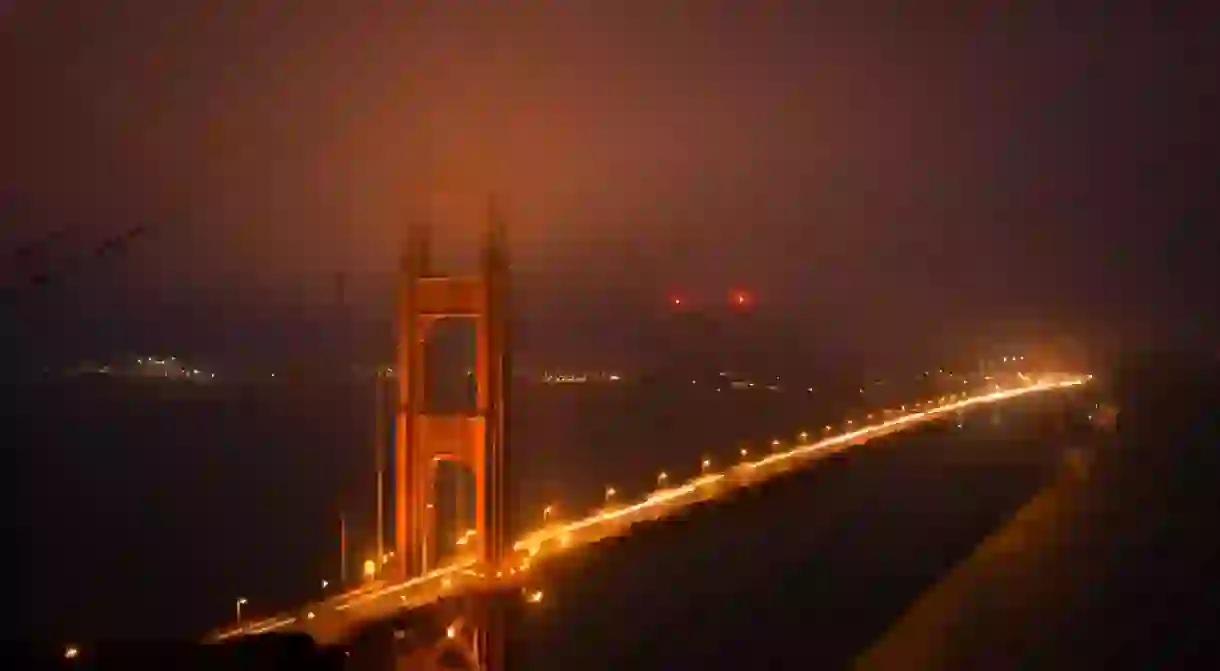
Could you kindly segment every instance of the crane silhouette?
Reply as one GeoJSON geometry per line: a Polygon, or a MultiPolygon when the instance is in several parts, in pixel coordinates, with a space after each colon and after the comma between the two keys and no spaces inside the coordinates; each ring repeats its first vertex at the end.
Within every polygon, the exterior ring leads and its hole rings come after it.
{"type": "Polygon", "coordinates": [[[103,261],[109,258],[126,254],[134,242],[148,235],[149,227],[143,224],[131,227],[91,245],[77,246],[80,236],[74,227],[62,228],[34,241],[19,246],[8,256],[15,279],[0,289],[0,304],[10,305],[20,300],[31,291],[61,283],[94,261],[103,261]]]}

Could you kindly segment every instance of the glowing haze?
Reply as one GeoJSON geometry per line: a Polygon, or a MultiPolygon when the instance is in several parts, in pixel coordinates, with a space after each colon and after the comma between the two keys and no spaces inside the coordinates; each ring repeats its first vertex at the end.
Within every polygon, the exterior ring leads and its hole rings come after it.
{"type": "Polygon", "coordinates": [[[482,194],[493,188],[507,196],[524,306],[541,350],[630,350],[628,334],[679,291],[686,302],[724,306],[730,291],[747,287],[757,310],[790,330],[863,350],[919,349],[948,337],[975,339],[1022,324],[1035,333],[1096,334],[1191,316],[1216,303],[1214,273],[1201,250],[1215,248],[1214,181],[1197,177],[1213,154],[1216,85],[1212,27],[1189,17],[1101,11],[1054,16],[1027,10],[820,12],[801,3],[358,2],[33,2],[0,3],[0,71],[8,82],[0,161],[4,249],[71,225],[84,242],[144,222],[154,234],[122,262],[84,271],[56,299],[60,331],[110,319],[112,342],[172,341],[181,324],[290,319],[333,302],[335,272],[348,272],[349,299],[366,322],[383,317],[403,222],[428,217],[443,229],[437,241],[451,250],[474,238],[482,194]]]}

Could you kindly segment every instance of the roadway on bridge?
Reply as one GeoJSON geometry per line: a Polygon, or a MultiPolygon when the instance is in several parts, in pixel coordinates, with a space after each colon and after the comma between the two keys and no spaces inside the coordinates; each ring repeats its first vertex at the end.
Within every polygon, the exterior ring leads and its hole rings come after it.
{"type": "Polygon", "coordinates": [[[866,447],[841,451],[811,468],[740,492],[726,500],[692,507],[666,521],[641,526],[622,538],[557,558],[547,564],[536,586],[547,594],[547,603],[524,610],[514,664],[529,669],[842,668],[887,629],[905,608],[1051,479],[1062,463],[1055,439],[1048,440],[1044,420],[1056,405],[1032,398],[1007,405],[997,418],[988,409],[967,418],[961,430],[952,422],[868,443],[866,447]]]}
{"type": "Polygon", "coordinates": [[[362,622],[376,620],[403,609],[421,606],[491,581],[518,581],[524,578],[533,563],[629,530],[634,524],[671,516],[693,505],[769,479],[844,448],[912,428],[944,414],[1004,402],[1018,396],[1080,384],[1084,378],[1062,377],[1002,390],[993,389],[964,400],[910,412],[876,424],[752,460],[745,460],[722,472],[707,473],[689,482],[655,491],[641,501],[607,508],[575,522],[557,523],[525,536],[517,545],[521,562],[498,572],[466,562],[459,562],[402,583],[374,583],[318,603],[305,605],[297,611],[262,619],[208,637],[212,640],[225,640],[234,636],[303,629],[322,640],[338,638],[345,630],[362,622]]]}

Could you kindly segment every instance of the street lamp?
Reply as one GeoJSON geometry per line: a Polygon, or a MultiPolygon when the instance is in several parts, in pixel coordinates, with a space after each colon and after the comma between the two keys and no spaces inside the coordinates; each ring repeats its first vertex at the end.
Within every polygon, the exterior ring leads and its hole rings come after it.
{"type": "Polygon", "coordinates": [[[748,456],[748,449],[744,447],[740,449],[740,454],[743,460],[747,458],[748,456]]]}
{"type": "Polygon", "coordinates": [[[704,458],[701,463],[701,473],[705,474],[710,467],[711,463],[710,459],[704,458]]]}
{"type": "Polygon", "coordinates": [[[798,435],[799,440],[803,443],[807,442],[809,437],[808,432],[802,430],[798,435]]]}
{"type": "Polygon", "coordinates": [[[321,582],[321,589],[325,590],[329,584],[329,583],[326,579],[322,579],[321,582]]]}
{"type": "Polygon", "coordinates": [[[238,598],[235,603],[236,611],[236,620],[239,625],[241,621],[242,611],[242,606],[248,603],[248,600],[245,598],[238,598]]]}
{"type": "Polygon", "coordinates": [[[657,479],[658,487],[662,488],[667,484],[668,476],[666,472],[663,471],[658,474],[657,479]]]}
{"type": "Polygon", "coordinates": [[[612,486],[608,486],[605,491],[605,499],[606,503],[609,503],[616,493],[616,489],[612,486]]]}
{"type": "Polygon", "coordinates": [[[546,505],[543,510],[543,519],[544,525],[548,521],[552,513],[553,509],[553,505],[546,505]]]}

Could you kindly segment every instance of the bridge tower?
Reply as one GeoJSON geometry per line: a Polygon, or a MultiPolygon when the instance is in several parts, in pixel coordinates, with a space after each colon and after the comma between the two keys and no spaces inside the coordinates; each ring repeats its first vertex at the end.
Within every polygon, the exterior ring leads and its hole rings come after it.
{"type": "Polygon", "coordinates": [[[465,546],[490,565],[499,565],[509,550],[506,435],[509,386],[511,378],[508,319],[509,263],[505,226],[495,195],[488,198],[484,241],[477,274],[466,276],[437,274],[432,267],[429,229],[426,224],[413,223],[408,232],[407,246],[401,262],[397,346],[398,400],[394,462],[395,565],[400,578],[407,579],[431,570],[428,557],[435,555],[437,465],[445,461],[455,462],[473,474],[475,493],[475,534],[465,546]],[[425,349],[433,325],[445,318],[472,319],[475,327],[475,408],[471,414],[429,414],[425,388],[425,349]]]}

